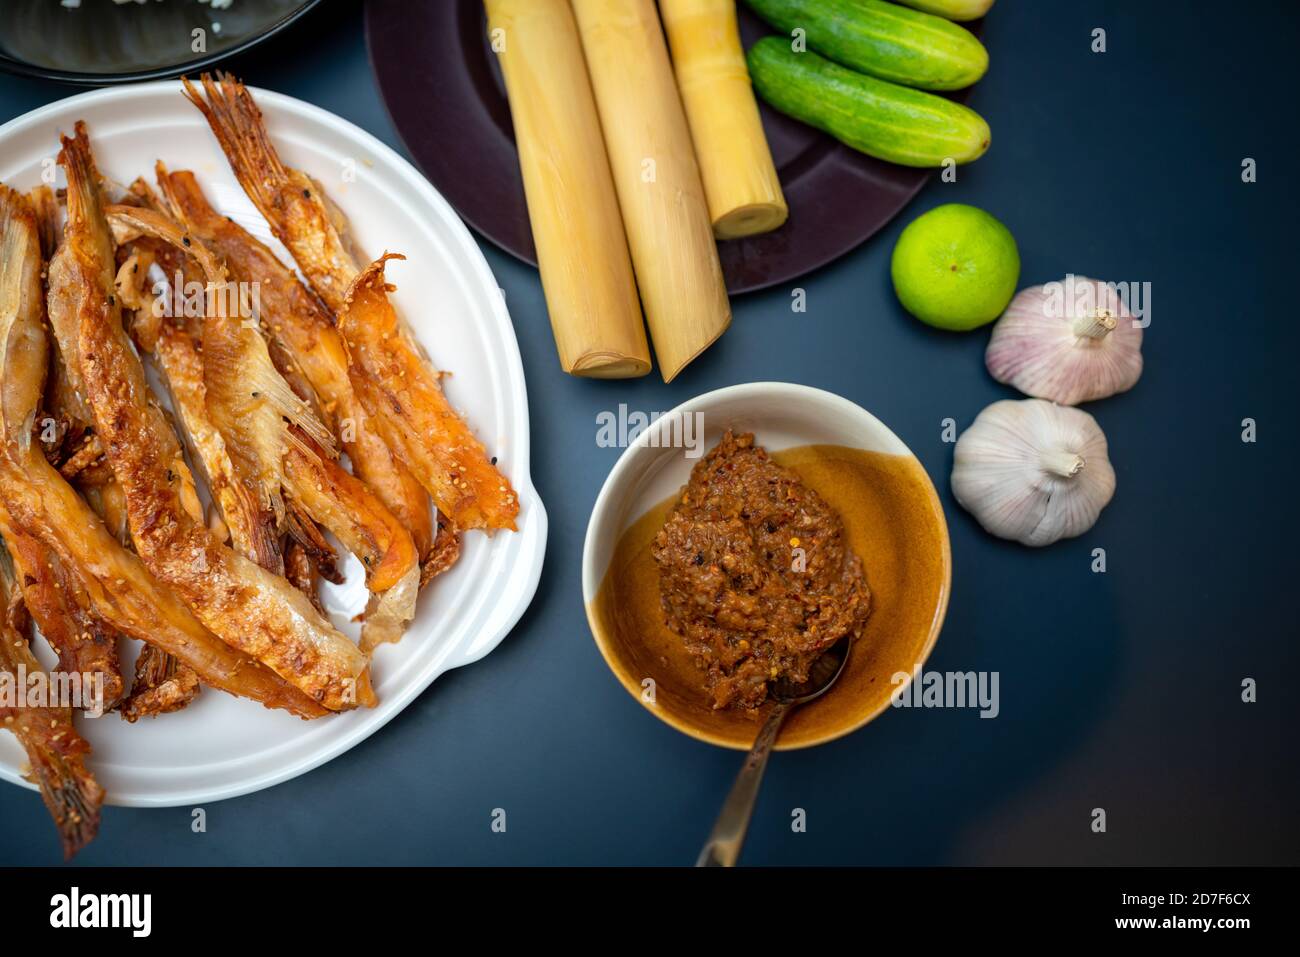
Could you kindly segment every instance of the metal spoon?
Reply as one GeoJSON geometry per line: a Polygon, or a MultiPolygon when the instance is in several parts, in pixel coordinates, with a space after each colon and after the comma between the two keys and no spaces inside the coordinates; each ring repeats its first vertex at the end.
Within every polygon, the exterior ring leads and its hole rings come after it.
{"type": "Polygon", "coordinates": [[[696,861],[696,867],[734,867],[741,851],[770,753],[781,728],[790,711],[821,696],[832,687],[841,674],[848,659],[852,638],[846,635],[824,652],[810,667],[808,681],[796,686],[782,680],[773,684],[769,693],[776,703],[761,729],[723,806],[709,838],[696,861]]]}

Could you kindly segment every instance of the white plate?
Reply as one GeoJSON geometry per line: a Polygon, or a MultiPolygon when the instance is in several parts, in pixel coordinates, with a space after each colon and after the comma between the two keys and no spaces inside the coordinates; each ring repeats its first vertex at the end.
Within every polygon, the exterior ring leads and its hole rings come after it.
{"type": "MultiPolygon", "coordinates": [[[[509,477],[521,501],[518,533],[466,534],[461,560],[422,594],[415,619],[401,644],[379,648],[372,669],[379,706],[308,722],[207,688],[185,711],[129,725],[114,715],[78,723],[94,750],[92,766],[113,804],[132,806],[194,805],[256,791],[301,774],[344,752],[375,732],[447,670],[477,660],[491,651],[518,620],[534,595],[542,566],[547,528],[546,514],[529,476],[529,424],[525,384],[518,346],[501,292],[473,238],[449,205],[410,164],[369,134],[330,113],[287,96],[253,89],[284,162],[312,174],[348,216],[361,248],[374,257],[385,250],[406,253],[407,262],[391,262],[387,277],[399,287],[394,300],[438,365],[452,372],[445,389],[509,477]]],[[[194,170],[210,202],[292,262],[237,183],[200,113],[181,96],[179,82],[162,82],[83,93],[50,105],[0,127],[0,180],[15,188],[30,189],[53,167],[60,132],[71,133],[76,119],[85,119],[100,171],[118,187],[143,174],[152,181],[157,158],[174,170],[194,170]]],[[[363,575],[349,555],[347,583],[323,596],[339,627],[364,606],[363,575]]],[[[11,734],[0,735],[0,778],[18,783],[25,756],[11,734]]]]}

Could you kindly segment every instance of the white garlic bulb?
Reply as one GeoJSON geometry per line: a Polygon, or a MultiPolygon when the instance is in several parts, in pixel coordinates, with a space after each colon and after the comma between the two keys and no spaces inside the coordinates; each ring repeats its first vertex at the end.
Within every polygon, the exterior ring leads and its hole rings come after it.
{"type": "Polygon", "coordinates": [[[997,401],[983,410],[956,443],[951,484],[955,498],[993,535],[1038,547],[1081,534],[1091,528],[1115,491],[1115,474],[1108,458],[1106,438],[1094,418],[1082,410],[1034,399],[997,401]]]}
{"type": "Polygon", "coordinates": [[[1143,332],[1112,284],[1070,275],[1063,281],[1028,288],[1018,293],[994,327],[986,352],[986,365],[992,377],[1029,395],[1067,405],[1108,397],[1131,388],[1142,374],[1143,362],[1141,351],[1143,332]]]}

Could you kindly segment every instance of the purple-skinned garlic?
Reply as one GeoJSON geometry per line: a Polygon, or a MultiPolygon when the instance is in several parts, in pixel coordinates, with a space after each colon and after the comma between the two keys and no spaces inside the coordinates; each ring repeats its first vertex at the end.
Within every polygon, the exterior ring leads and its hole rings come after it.
{"type": "Polygon", "coordinates": [[[1112,284],[1071,275],[1063,281],[1028,288],[1018,293],[994,327],[986,352],[986,367],[997,381],[1013,386],[1027,395],[1069,405],[1103,398],[1128,390],[1138,381],[1143,368],[1142,347],[1143,331],[1112,284]]]}

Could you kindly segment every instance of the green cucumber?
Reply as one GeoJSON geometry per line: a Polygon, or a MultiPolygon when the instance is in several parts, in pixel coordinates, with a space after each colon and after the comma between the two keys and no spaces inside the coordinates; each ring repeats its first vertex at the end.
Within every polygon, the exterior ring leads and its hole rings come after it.
{"type": "Polygon", "coordinates": [[[810,51],[793,52],[789,41],[772,35],[758,41],[746,54],[750,75],[757,93],[777,110],[824,131],[858,151],[898,164],[919,167],[939,167],[950,159],[959,164],[978,159],[989,147],[990,129],[977,112],[941,96],[893,84],[846,69],[810,51]]]}
{"type": "Polygon", "coordinates": [[[897,0],[907,6],[952,20],[965,21],[977,19],[985,15],[993,5],[994,0],[897,0]]]}
{"type": "Polygon", "coordinates": [[[983,77],[988,67],[988,53],[978,39],[966,29],[943,18],[880,0],[745,0],[756,13],[792,39],[801,36],[793,32],[801,29],[807,48],[852,69],[896,83],[928,90],[952,90],[969,86],[983,77]]]}

